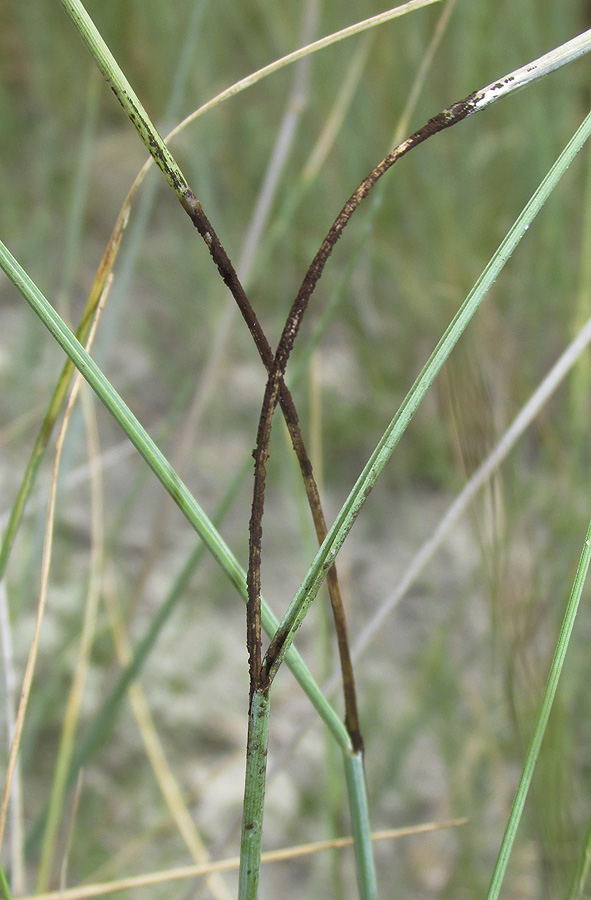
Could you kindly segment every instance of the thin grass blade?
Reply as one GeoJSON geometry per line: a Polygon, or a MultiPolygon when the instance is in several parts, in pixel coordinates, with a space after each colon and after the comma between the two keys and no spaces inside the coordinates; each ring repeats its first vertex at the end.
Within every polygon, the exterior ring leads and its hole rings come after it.
{"type": "MultiPolygon", "coordinates": [[[[64,801],[71,758],[82,697],[90,660],[90,653],[94,639],[100,594],[100,572],[102,564],[103,542],[102,486],[98,468],[92,466],[91,483],[91,549],[86,604],[78,653],[78,658],[66,706],[50,794],[49,809],[37,878],[37,893],[48,890],[56,849],[59,827],[64,817],[64,801]]],[[[76,372],[56,444],[56,450],[50,492],[50,521],[46,529],[46,539],[51,545],[53,537],[57,480],[65,439],[74,405],[83,382],[81,374],[76,372]]],[[[88,408],[86,412],[88,444],[91,455],[96,459],[100,453],[95,420],[88,408]]],[[[86,348],[91,348],[102,307],[106,300],[111,279],[111,275],[93,321],[86,348]]],[[[49,568],[46,574],[44,590],[49,576],[49,568]]]]}
{"type": "Polygon", "coordinates": [[[487,900],[497,900],[499,895],[528,792],[557,689],[558,683],[568,648],[581,596],[591,560],[591,521],[587,530],[583,548],[555,650],[536,726],[529,746],[520,781],[507,825],[493,874],[487,900]]]}
{"type": "Polygon", "coordinates": [[[361,900],[377,900],[377,883],[368,805],[363,756],[361,752],[348,753],[344,752],[343,756],[354,843],[357,881],[361,900]]]}
{"type": "Polygon", "coordinates": [[[10,890],[2,864],[0,862],[0,893],[2,897],[2,900],[12,900],[10,890]]]}
{"type": "MultiPolygon", "coordinates": [[[[68,359],[63,368],[39,431],[20,486],[11,510],[0,548],[0,579],[4,577],[11,550],[23,516],[26,505],[35,483],[38,470],[58,415],[65,399],[74,371],[73,363],[68,359]]],[[[78,341],[84,342],[88,334],[91,322],[113,267],[128,218],[129,209],[124,206],[117,220],[104,253],[87,300],[76,334],[78,341]]]]}
{"type": "Polygon", "coordinates": [[[576,872],[565,900],[582,900],[585,894],[585,888],[591,867],[591,821],[588,826],[580,853],[576,872]]]}

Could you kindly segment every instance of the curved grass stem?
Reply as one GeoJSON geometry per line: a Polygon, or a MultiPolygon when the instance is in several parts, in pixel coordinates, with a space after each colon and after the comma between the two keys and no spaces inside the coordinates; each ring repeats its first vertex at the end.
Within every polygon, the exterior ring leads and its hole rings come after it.
{"type": "Polygon", "coordinates": [[[341,509],[298,590],[270,646],[264,664],[270,682],[281,664],[284,649],[289,647],[308,610],[368,496],[430,386],[433,382],[492,285],[564,173],[591,134],[591,114],[589,114],[569,142],[507,234],[443,335],[378,444],[341,509]]]}

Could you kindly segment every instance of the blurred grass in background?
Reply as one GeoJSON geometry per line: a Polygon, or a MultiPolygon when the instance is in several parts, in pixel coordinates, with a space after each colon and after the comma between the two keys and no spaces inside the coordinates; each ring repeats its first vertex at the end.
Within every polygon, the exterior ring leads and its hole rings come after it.
{"type": "MultiPolygon", "coordinates": [[[[589,514],[589,360],[570,376],[357,667],[373,823],[377,829],[468,814],[472,823],[459,831],[380,845],[377,851],[383,896],[419,897],[476,897],[486,891],[589,514]]],[[[306,431],[321,448],[329,521],[448,322],[503,235],[587,111],[590,98],[588,61],[581,61],[420,147],[388,173],[369,239],[370,205],[361,210],[332,255],[301,335],[301,350],[330,299],[340,290],[340,307],[294,396],[306,431]]],[[[578,160],[505,270],[411,426],[343,551],[340,567],[355,635],[396,584],[408,560],[591,311],[590,172],[589,152],[578,160]]],[[[0,220],[7,245],[70,324],[77,322],[120,205],[145,156],[141,145],[56,2],[0,0],[0,220]]],[[[154,202],[142,221],[135,201],[93,355],[172,461],[184,446],[177,469],[211,515],[252,447],[265,378],[249,337],[236,319],[197,428],[185,427],[228,302],[217,273],[167,188],[151,173],[154,202]]],[[[391,146],[392,136],[438,18],[440,3],[311,57],[306,104],[246,286],[272,344],[310,260],[344,200],[391,146]],[[301,176],[363,39],[372,43],[331,155],[307,189],[301,176]]],[[[234,855],[237,839],[230,827],[240,808],[247,686],[242,607],[209,561],[204,562],[148,661],[141,678],[170,762],[213,856],[234,855]]],[[[174,122],[164,118],[194,3],[121,0],[86,6],[161,131],[235,81],[298,46],[304,3],[227,0],[203,3],[184,90],[174,122]]],[[[591,660],[587,649],[591,618],[584,605],[508,878],[508,897],[565,897],[588,822],[591,660]]],[[[89,535],[87,456],[81,419],[74,418],[64,460],[49,604],[23,748],[25,823],[32,828],[47,797],[84,603],[89,535]]],[[[125,705],[114,730],[86,767],[69,862],[69,882],[76,883],[112,862],[111,876],[188,863],[187,849],[168,821],[134,724],[125,705]]],[[[198,120],[174,144],[175,153],[233,261],[237,261],[291,89],[294,71],[287,68],[198,120]]],[[[591,6],[580,0],[458,0],[411,120],[409,133],[445,106],[591,26],[591,6]]],[[[195,540],[136,456],[124,451],[104,471],[106,552],[103,591],[119,598],[133,640],[143,634],[195,540]]],[[[62,364],[60,353],[11,287],[0,285],[0,479],[2,516],[9,510],[41,416],[62,364]]],[[[348,831],[340,783],[333,783],[318,725],[269,788],[266,846],[281,846],[348,831]]],[[[273,438],[262,586],[274,609],[281,614],[308,565],[312,531],[299,520],[299,491],[278,419],[273,438]]],[[[7,581],[19,672],[30,640],[44,523],[48,467],[13,553],[7,581]]],[[[351,862],[345,855],[277,866],[263,875],[265,895],[351,897],[351,862]]],[[[81,732],[116,678],[118,666],[104,615],[84,701],[81,732]]],[[[307,705],[287,673],[276,686],[271,753],[288,746],[307,705]]],[[[319,3],[318,37],[382,10],[381,4],[366,2],[319,3]]],[[[222,530],[240,559],[245,561],[251,485],[248,478],[222,530]]],[[[333,666],[306,625],[299,644],[319,677],[333,666]]],[[[97,408],[103,452],[125,445],[106,413],[97,408]]],[[[187,896],[183,883],[150,894],[187,896]]]]}

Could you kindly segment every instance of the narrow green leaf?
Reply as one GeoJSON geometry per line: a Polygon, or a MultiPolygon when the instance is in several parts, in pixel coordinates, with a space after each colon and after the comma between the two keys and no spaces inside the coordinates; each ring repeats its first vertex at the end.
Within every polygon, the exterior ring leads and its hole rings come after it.
{"type": "Polygon", "coordinates": [[[547,725],[573,628],[583,588],[591,559],[591,521],[587,530],[583,548],[555,650],[537,722],[527,753],[521,777],[503,839],[486,900],[497,900],[499,895],[510,855],[547,725]]]}
{"type": "Polygon", "coordinates": [[[122,71],[80,0],[60,0],[62,6],[83,38],[104,77],[113,90],[127,115],[133,124],[175,193],[179,197],[189,188],[184,176],[126,77],[122,71]]]}
{"type": "Polygon", "coordinates": [[[0,893],[2,897],[2,900],[12,900],[10,890],[2,864],[0,862],[0,893]]]}
{"type": "Polygon", "coordinates": [[[585,895],[585,888],[591,867],[591,821],[587,828],[584,840],[580,852],[577,868],[568,892],[566,896],[566,900],[581,900],[585,895]]]}
{"type": "MultiPolygon", "coordinates": [[[[147,113],[80,0],[60,0],[61,5],[79,32],[105,78],[112,88],[156,163],[177,195],[181,195],[187,186],[184,176],[150,119],[147,113]]],[[[436,0],[410,0],[400,5],[322,38],[279,59],[246,77],[215,97],[186,119],[169,135],[169,139],[195,118],[282,68],[329,46],[411,12],[440,1],[436,0]]]]}

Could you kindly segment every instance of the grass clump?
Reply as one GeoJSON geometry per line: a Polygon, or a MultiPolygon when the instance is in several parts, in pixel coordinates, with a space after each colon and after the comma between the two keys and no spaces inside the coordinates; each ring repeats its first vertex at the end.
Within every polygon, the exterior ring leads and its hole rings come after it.
{"type": "MultiPolygon", "coordinates": [[[[424,138],[487,106],[491,91],[468,92],[571,38],[584,27],[575,4],[490,6],[440,3],[294,62],[199,116],[166,150],[141,103],[173,122],[199,98],[242,78],[247,68],[293,51],[295,22],[305,43],[344,24],[314,0],[279,17],[272,8],[227,9],[230,25],[206,2],[178,7],[181,32],[149,2],[99,21],[121,70],[95,36],[82,4],[63,1],[206,246],[201,249],[152,173],[131,191],[111,232],[127,187],[117,183],[133,152],[127,125],[93,75],[80,79],[86,61],[56,3],[41,3],[44,24],[7,1],[5,41],[32,49],[6,55],[6,104],[20,137],[5,136],[6,224],[15,258],[3,247],[3,266],[163,484],[192,528],[165,501],[100,408],[64,416],[64,454],[52,477],[44,457],[69,389],[73,368],[64,368],[48,411],[37,414],[43,386],[58,379],[57,355],[36,353],[23,312],[7,291],[21,345],[3,350],[10,386],[4,479],[8,485],[3,552],[7,737],[23,725],[20,771],[11,755],[11,845],[4,858],[14,896],[91,879],[100,893],[135,886],[157,894],[161,883],[205,871],[207,858],[231,855],[241,792],[246,696],[251,706],[239,897],[257,897],[261,833],[280,847],[349,831],[352,822],[359,896],[377,897],[363,758],[373,826],[470,818],[468,827],[376,850],[377,883],[425,897],[483,893],[498,895],[546,725],[588,566],[589,533],[574,576],[589,513],[584,490],[589,373],[580,362],[555,400],[549,400],[589,342],[587,218],[584,153],[561,179],[586,139],[584,62],[567,67],[432,142],[424,138]],[[382,156],[441,108],[403,149],[397,171],[377,183],[396,153],[361,184],[373,192],[335,245],[361,194],[356,194],[327,233],[341,205],[382,156]],[[280,404],[305,483],[314,525],[305,519],[290,457],[270,420],[280,404]],[[307,730],[309,704],[279,668],[284,656],[336,742],[326,749],[317,729],[307,730]],[[339,554],[340,583],[330,567],[393,450],[398,461],[366,504],[357,533],[339,554]],[[337,641],[326,642],[333,625],[314,600],[327,572],[337,641]],[[32,689],[26,717],[12,695],[28,660],[32,689]],[[33,651],[31,587],[38,578],[42,541],[44,564],[33,651]],[[269,692],[273,688],[265,830],[262,826],[269,692]],[[334,668],[344,673],[344,714],[333,695],[338,679],[319,689],[334,668]],[[391,133],[409,95],[411,124],[392,142],[391,133]],[[83,350],[100,302],[104,305],[91,358],[83,350]],[[12,506],[19,480],[41,424],[19,505],[12,506]],[[48,525],[34,500],[52,482],[48,525]],[[227,287],[241,310],[257,348],[241,333],[227,287]],[[242,612],[230,599],[236,591],[247,601],[246,650],[242,612]],[[63,146],[80,147],[76,166],[64,165],[63,146]],[[248,476],[256,436],[254,503],[248,476]],[[516,15],[528,17],[532,29],[509,28],[516,15]],[[335,746],[340,747],[345,777],[335,775],[335,746]],[[514,801],[514,768],[527,763],[514,801]],[[306,446],[325,497],[323,514],[306,446]],[[459,518],[481,486],[471,519],[459,518]],[[323,546],[310,566],[312,533],[323,546]],[[142,875],[188,863],[197,868],[142,875]],[[135,721],[123,715],[128,694],[135,721]]],[[[569,711],[585,676],[576,642],[536,775],[507,877],[509,890],[582,897],[585,883],[588,780],[579,759],[585,738],[569,711]]],[[[350,859],[307,866],[299,861],[261,870],[261,894],[328,893],[356,896],[350,859]]],[[[237,886],[212,868],[199,891],[230,897],[237,886]]]]}

